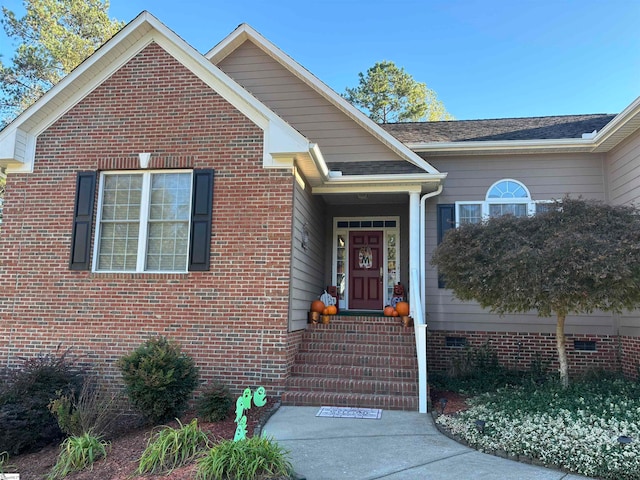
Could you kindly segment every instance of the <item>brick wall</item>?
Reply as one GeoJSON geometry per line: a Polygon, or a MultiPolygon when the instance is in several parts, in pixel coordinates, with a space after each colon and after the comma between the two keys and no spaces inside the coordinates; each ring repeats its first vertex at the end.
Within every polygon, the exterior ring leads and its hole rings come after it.
{"type": "MultiPolygon", "coordinates": [[[[550,372],[558,371],[558,366],[555,334],[525,333],[507,332],[429,331],[427,339],[427,362],[429,371],[449,371],[457,358],[465,354],[465,348],[447,346],[447,337],[465,339],[467,347],[479,347],[487,345],[497,354],[500,364],[508,368],[528,370],[533,362],[539,361],[548,362],[550,372]]],[[[619,340],[617,336],[587,336],[566,334],[566,345],[570,375],[595,369],[619,370],[621,365],[619,340]],[[583,351],[574,349],[575,341],[595,342],[596,351],[583,351]]],[[[640,351],[636,343],[636,354],[640,351]]]]}
{"type": "Polygon", "coordinates": [[[640,373],[640,337],[621,336],[620,341],[622,370],[625,375],[632,378],[637,378],[640,373]]]}
{"type": "Polygon", "coordinates": [[[299,336],[287,334],[287,321],[293,181],[290,172],[262,169],[263,132],[157,45],[152,43],[38,137],[35,170],[32,174],[12,174],[8,177],[5,213],[0,242],[4,258],[0,267],[0,366],[8,366],[61,344],[98,368],[106,378],[120,379],[112,363],[150,337],[163,334],[178,341],[196,360],[204,380],[218,377],[236,389],[263,384],[272,395],[281,391],[299,336]],[[106,274],[72,271],[68,269],[76,171],[138,168],[138,152],[152,152],[150,168],[215,168],[211,271],[182,274],[106,274]]]}

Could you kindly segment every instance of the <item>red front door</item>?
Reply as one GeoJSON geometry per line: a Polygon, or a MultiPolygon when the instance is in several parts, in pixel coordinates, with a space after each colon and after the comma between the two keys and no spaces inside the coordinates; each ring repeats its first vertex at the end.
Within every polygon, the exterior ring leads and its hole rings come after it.
{"type": "Polygon", "coordinates": [[[379,310],[383,308],[381,268],[383,264],[382,251],[383,231],[352,231],[349,235],[350,264],[349,275],[349,309],[379,310]]]}

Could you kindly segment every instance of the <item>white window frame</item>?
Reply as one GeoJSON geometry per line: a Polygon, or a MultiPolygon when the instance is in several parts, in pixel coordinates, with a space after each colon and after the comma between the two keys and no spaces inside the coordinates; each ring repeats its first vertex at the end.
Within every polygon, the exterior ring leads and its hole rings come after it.
{"type": "Polygon", "coordinates": [[[455,202],[456,216],[456,227],[460,226],[461,213],[460,212],[462,205],[481,205],[481,220],[483,221],[490,218],[490,205],[521,204],[526,205],[528,217],[536,214],[536,203],[548,202],[546,201],[536,201],[532,200],[530,192],[526,185],[517,180],[509,178],[505,178],[497,181],[490,186],[487,190],[484,201],[459,201],[455,202]],[[489,194],[493,188],[503,182],[512,182],[517,184],[526,192],[527,196],[519,198],[489,198],[489,194]]]}
{"type": "MultiPolygon", "coordinates": [[[[92,272],[99,273],[136,273],[159,274],[167,273],[176,274],[188,273],[189,254],[187,250],[187,258],[185,262],[184,270],[145,270],[145,266],[148,243],[148,232],[151,191],[151,178],[153,174],[189,173],[191,177],[190,188],[189,213],[192,209],[193,195],[193,169],[169,169],[167,170],[124,170],[100,172],[97,214],[95,225],[95,231],[93,253],[92,272]],[[142,175],[142,185],[137,254],[135,270],[110,270],[98,269],[100,241],[100,230],[102,226],[103,192],[105,177],[115,175],[142,175]]],[[[191,214],[189,214],[188,225],[187,245],[189,248],[191,241],[191,214]]]]}

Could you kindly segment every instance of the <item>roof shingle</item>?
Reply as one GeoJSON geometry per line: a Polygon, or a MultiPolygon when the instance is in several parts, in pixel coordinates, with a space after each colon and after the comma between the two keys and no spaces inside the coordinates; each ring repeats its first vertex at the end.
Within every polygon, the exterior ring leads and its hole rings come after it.
{"type": "Polygon", "coordinates": [[[611,114],[591,114],[589,115],[579,115],[476,120],[394,123],[380,125],[387,131],[404,143],[424,143],[482,141],[533,140],[581,138],[582,134],[600,130],[616,116],[611,114]]]}

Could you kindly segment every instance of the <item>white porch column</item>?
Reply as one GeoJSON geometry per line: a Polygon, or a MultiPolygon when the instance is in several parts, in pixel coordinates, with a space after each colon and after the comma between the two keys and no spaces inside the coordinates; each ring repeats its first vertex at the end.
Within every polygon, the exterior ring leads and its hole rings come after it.
{"type": "MultiPolygon", "coordinates": [[[[410,192],[409,217],[409,274],[414,270],[421,271],[420,268],[420,192],[410,192]]],[[[415,318],[417,313],[417,299],[420,298],[420,292],[409,288],[409,299],[411,315],[415,318]]]]}

